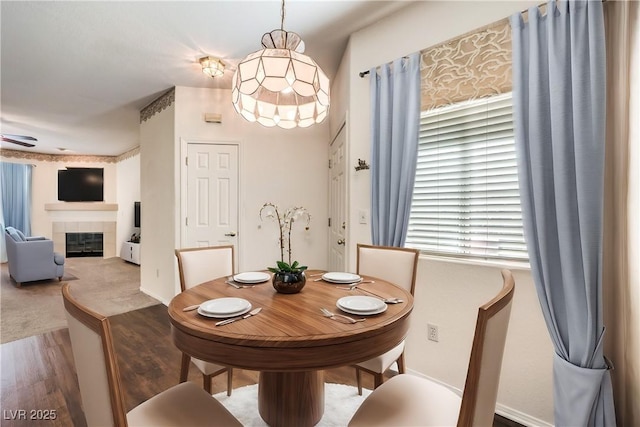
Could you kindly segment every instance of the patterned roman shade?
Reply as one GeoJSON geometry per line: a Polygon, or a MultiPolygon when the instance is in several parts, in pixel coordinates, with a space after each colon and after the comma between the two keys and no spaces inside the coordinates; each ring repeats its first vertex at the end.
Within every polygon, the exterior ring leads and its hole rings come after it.
{"type": "Polygon", "coordinates": [[[507,18],[438,45],[421,51],[421,111],[462,101],[480,98],[512,91],[511,29],[507,18]]]}

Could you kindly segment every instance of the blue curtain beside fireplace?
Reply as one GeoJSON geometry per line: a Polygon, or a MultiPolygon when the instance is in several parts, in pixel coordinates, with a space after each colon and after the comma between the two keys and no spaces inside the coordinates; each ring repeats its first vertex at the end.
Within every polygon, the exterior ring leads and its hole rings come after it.
{"type": "MultiPolygon", "coordinates": [[[[3,235],[5,226],[11,226],[22,231],[26,236],[31,236],[31,199],[32,173],[33,165],[0,162],[0,187],[1,191],[0,206],[0,215],[2,222],[3,235]]],[[[0,257],[2,262],[7,262],[4,236],[1,240],[1,250],[0,257]]]]}

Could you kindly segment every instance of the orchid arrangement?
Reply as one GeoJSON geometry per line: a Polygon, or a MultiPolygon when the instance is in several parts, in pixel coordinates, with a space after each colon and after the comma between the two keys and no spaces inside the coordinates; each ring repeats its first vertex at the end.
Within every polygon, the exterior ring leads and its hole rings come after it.
{"type": "Polygon", "coordinates": [[[279,229],[280,261],[277,261],[277,268],[269,267],[269,271],[276,273],[283,272],[297,273],[306,270],[308,266],[302,266],[296,261],[292,262],[291,233],[293,225],[296,221],[306,221],[305,230],[308,230],[311,217],[305,207],[294,207],[281,212],[277,205],[267,201],[260,210],[260,218],[263,222],[267,218],[277,222],[279,229]],[[288,262],[285,262],[285,247],[288,257],[288,262]]]}

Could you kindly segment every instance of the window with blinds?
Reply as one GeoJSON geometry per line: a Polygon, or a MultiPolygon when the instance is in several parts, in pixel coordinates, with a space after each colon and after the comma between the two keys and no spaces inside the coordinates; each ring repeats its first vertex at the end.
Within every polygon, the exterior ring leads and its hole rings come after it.
{"type": "Polygon", "coordinates": [[[501,259],[529,261],[524,240],[518,185],[512,114],[512,101],[511,92],[489,98],[461,103],[421,113],[420,136],[416,177],[406,245],[430,253],[486,259],[501,259]]]}

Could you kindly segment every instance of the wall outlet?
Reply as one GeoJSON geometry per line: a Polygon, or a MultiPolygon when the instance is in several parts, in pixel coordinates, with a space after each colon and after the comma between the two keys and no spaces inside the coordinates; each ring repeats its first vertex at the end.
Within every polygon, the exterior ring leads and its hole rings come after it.
{"type": "Polygon", "coordinates": [[[438,326],[436,325],[431,324],[427,324],[428,340],[432,341],[437,342],[439,341],[438,334],[438,326]]]}

